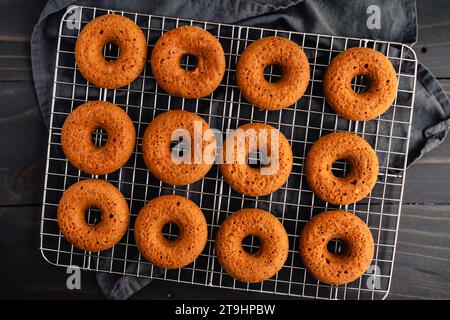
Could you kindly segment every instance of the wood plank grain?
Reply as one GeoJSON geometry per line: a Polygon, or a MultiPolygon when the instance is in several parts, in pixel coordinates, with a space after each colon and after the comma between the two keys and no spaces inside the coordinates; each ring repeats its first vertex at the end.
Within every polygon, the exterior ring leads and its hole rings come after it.
{"type": "Polygon", "coordinates": [[[450,203],[450,164],[419,163],[412,166],[407,170],[403,203],[410,204],[429,204],[431,203],[446,204],[450,203]]]}
{"type": "Polygon", "coordinates": [[[434,0],[431,2],[428,0],[417,0],[418,22],[418,41],[414,47],[417,54],[418,59],[431,69],[434,75],[439,78],[450,78],[450,11],[448,7],[449,4],[447,0],[434,0]]]}
{"type": "Polygon", "coordinates": [[[64,268],[58,268],[47,263],[42,257],[39,250],[40,206],[33,207],[11,208],[0,208],[0,251],[2,255],[2,263],[0,263],[0,281],[1,285],[0,298],[6,299],[25,298],[31,299],[42,298],[64,299],[91,298],[101,298],[101,293],[95,281],[94,273],[83,272],[82,279],[82,290],[68,290],[66,286],[67,275],[64,268]]]}
{"type": "MultiPolygon", "coordinates": [[[[439,81],[446,95],[450,97],[450,79],[440,79],[439,81]]],[[[450,56],[450,51],[449,54],[450,56]]]]}
{"type": "Polygon", "coordinates": [[[423,164],[435,164],[450,165],[450,139],[448,138],[442,142],[437,148],[426,154],[413,165],[416,166],[423,164]]]}
{"type": "MultiPolygon", "coordinates": [[[[450,276],[448,272],[450,268],[450,229],[450,206],[406,205],[403,209],[400,224],[400,229],[391,290],[388,299],[450,299],[450,276]]],[[[241,293],[228,290],[215,291],[208,288],[166,283],[163,288],[171,290],[175,299],[197,299],[216,298],[220,299],[224,297],[245,299],[264,298],[272,298],[274,295],[263,295],[248,293],[241,293]]],[[[137,299],[145,298],[153,292],[156,283],[148,286],[133,297],[137,299]]],[[[161,293],[158,298],[168,298],[161,293]]]]}
{"type": "Polygon", "coordinates": [[[21,42],[28,43],[33,29],[34,24],[38,21],[39,15],[47,0],[35,0],[31,1],[23,0],[3,0],[0,3],[1,20],[0,18],[0,41],[5,38],[9,41],[13,40],[21,42]]]}
{"type": "MultiPolygon", "coordinates": [[[[29,42],[32,29],[46,0],[39,0],[31,1],[21,0],[17,1],[9,0],[0,2],[0,11],[3,17],[0,21],[0,81],[9,80],[29,80],[29,61],[13,60],[1,62],[2,59],[7,60],[12,58],[1,57],[3,51],[5,47],[18,47],[17,51],[12,53],[15,56],[24,56],[23,51],[29,54],[29,42]]],[[[450,78],[450,40],[450,11],[445,9],[448,5],[447,0],[435,0],[432,5],[426,0],[417,0],[418,13],[419,39],[417,43],[414,47],[420,61],[427,65],[438,78],[450,78]]]]}
{"type": "MultiPolygon", "coordinates": [[[[16,208],[0,208],[0,251],[3,257],[0,267],[0,282],[2,286],[0,298],[23,298],[90,299],[102,297],[96,282],[93,272],[82,272],[82,290],[68,290],[66,286],[67,275],[65,269],[48,264],[41,256],[38,247],[39,242],[40,206],[16,208]]],[[[423,298],[450,299],[450,241],[450,206],[405,205],[403,209],[400,225],[400,230],[391,293],[387,298],[396,299],[423,298]]],[[[197,286],[160,281],[155,281],[134,296],[134,299],[253,299],[284,298],[279,296],[197,286]]]]}
{"type": "MultiPolygon", "coordinates": [[[[7,0],[0,3],[0,77],[0,138],[1,151],[0,164],[0,250],[5,258],[0,265],[0,298],[101,298],[93,273],[83,272],[82,281],[83,291],[69,291],[65,285],[66,275],[64,269],[49,265],[42,258],[38,250],[39,234],[40,206],[15,207],[41,202],[47,134],[42,122],[31,80],[31,69],[29,53],[29,40],[32,29],[46,0],[7,0]]],[[[390,298],[450,298],[450,279],[446,273],[450,268],[450,243],[448,235],[450,205],[405,205],[400,224],[399,244],[390,298]]],[[[444,10],[449,4],[443,0],[434,1],[432,6],[428,0],[418,0],[419,22],[419,41],[415,47],[419,57],[439,78],[450,78],[450,10],[444,10]]],[[[404,199],[406,203],[450,203],[450,138],[443,145],[416,163],[408,172],[404,199]]],[[[227,298],[249,299],[254,298],[267,298],[272,296],[193,286],[160,281],[156,281],[136,295],[136,299],[173,297],[182,299],[227,298]]],[[[450,80],[442,79],[441,83],[448,95],[450,91],[450,80]]]]}
{"type": "Polygon", "coordinates": [[[30,46],[29,42],[24,42],[4,40],[3,41],[0,36],[0,82],[11,81],[32,81],[32,74],[30,50],[30,46]]]}
{"type": "MultiPolygon", "coordinates": [[[[2,147],[3,155],[0,159],[0,205],[25,205],[41,202],[45,159],[47,146],[47,131],[42,122],[33,87],[31,82],[0,83],[0,100],[3,106],[0,110],[0,140],[2,147]]],[[[446,139],[442,146],[424,157],[408,170],[404,200],[407,203],[450,203],[450,198],[446,190],[450,190],[450,181],[446,177],[450,176],[450,139],[446,139]]]]}
{"type": "Polygon", "coordinates": [[[400,223],[400,229],[391,292],[389,299],[450,299],[450,259],[450,206],[424,205],[408,205],[403,207],[400,223]]]}
{"type": "Polygon", "coordinates": [[[48,134],[39,110],[32,82],[0,82],[0,100],[2,104],[0,111],[0,143],[1,147],[0,168],[0,206],[36,204],[42,202],[42,192],[44,168],[48,134]]]}
{"type": "MultiPolygon", "coordinates": [[[[14,207],[0,208],[0,251],[3,257],[0,266],[0,282],[2,286],[0,292],[0,298],[53,299],[97,299],[103,297],[96,281],[94,272],[82,271],[81,278],[82,290],[69,290],[66,285],[67,276],[66,269],[62,267],[57,267],[46,262],[41,255],[39,249],[39,234],[41,211],[41,206],[33,206],[29,207],[14,207]]],[[[193,286],[156,280],[135,297],[135,299],[166,299],[170,298],[201,299],[209,298],[224,299],[247,299],[252,298],[267,299],[273,295],[267,295],[193,286]]],[[[279,295],[272,298],[281,298],[279,295]]]]}
{"type": "Polygon", "coordinates": [[[0,10],[1,14],[0,25],[0,81],[28,81],[32,80],[31,73],[30,44],[31,33],[35,24],[38,20],[41,11],[47,0],[36,0],[32,1],[22,0],[5,0],[0,2],[0,10]]]}

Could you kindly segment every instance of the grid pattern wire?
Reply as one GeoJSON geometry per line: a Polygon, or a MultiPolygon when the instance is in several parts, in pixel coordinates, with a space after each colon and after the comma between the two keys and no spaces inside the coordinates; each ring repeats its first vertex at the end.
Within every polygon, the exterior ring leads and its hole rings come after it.
{"type": "MultiPolygon", "coordinates": [[[[414,97],[417,62],[414,52],[409,46],[398,43],[268,29],[115,11],[88,7],[70,7],[62,18],[58,37],[53,94],[40,235],[42,256],[49,262],[59,266],[78,266],[83,269],[125,275],[140,276],[208,286],[320,299],[382,299],[387,295],[390,286],[403,192],[414,97]],[[216,165],[200,182],[183,187],[166,185],[149,174],[141,157],[140,146],[146,125],[158,114],[172,109],[182,109],[197,113],[213,127],[223,132],[249,122],[263,122],[278,128],[290,142],[295,157],[291,176],[281,189],[267,196],[251,198],[233,191],[223,179],[216,165]],[[148,61],[143,73],[131,85],[115,90],[97,88],[86,81],[77,70],[74,55],[75,42],[81,28],[94,18],[107,13],[121,14],[135,21],[146,35],[150,53],[155,42],[163,32],[182,25],[194,25],[206,29],[219,39],[225,51],[226,71],[222,82],[211,96],[194,100],[184,99],[169,95],[159,88],[151,73],[148,61]],[[346,285],[327,285],[313,278],[302,265],[298,252],[298,240],[302,227],[314,214],[333,209],[343,209],[354,213],[366,222],[374,237],[375,253],[371,268],[359,279],[346,285]],[[91,176],[77,170],[67,162],[60,144],[61,128],[65,118],[75,108],[88,100],[102,100],[114,103],[123,108],[131,118],[137,130],[137,141],[135,151],[126,165],[116,172],[103,176],[91,176]],[[386,113],[368,122],[350,121],[336,115],[324,101],[321,78],[325,69],[335,55],[349,47],[371,47],[385,54],[391,61],[397,73],[399,84],[397,97],[392,106],[386,113]],[[311,80],[305,95],[292,107],[279,111],[260,111],[247,102],[241,95],[235,81],[235,66],[240,53],[253,41],[266,36],[286,37],[301,46],[307,55],[311,70],[311,80]],[[202,209],[208,224],[208,240],[204,250],[194,263],[183,268],[174,270],[159,270],[141,257],[133,238],[133,227],[136,216],[146,201],[163,194],[179,194],[191,199],[202,209]],[[215,257],[214,239],[219,226],[228,215],[244,207],[256,207],[273,213],[283,224],[289,236],[289,255],[284,266],[277,275],[261,283],[252,284],[236,281],[223,270],[215,257]],[[376,151],[381,165],[377,183],[372,191],[364,200],[350,205],[336,206],[322,201],[311,192],[304,178],[303,167],[305,156],[314,141],[324,134],[337,131],[350,131],[364,138],[376,151]],[[87,178],[106,179],[121,191],[129,203],[131,218],[129,229],[123,239],[111,249],[103,252],[86,252],[73,247],[62,235],[57,224],[57,205],[62,194],[70,185],[87,178]]],[[[100,146],[108,138],[100,129],[93,134],[95,145],[100,146]]],[[[348,168],[346,162],[338,161],[333,167],[335,174],[344,174],[348,168]]],[[[88,209],[87,220],[91,223],[98,221],[99,213],[97,209],[88,209]]],[[[104,48],[105,57],[118,57],[118,49],[110,45],[104,48]]],[[[353,80],[354,91],[364,90],[365,79],[358,77],[353,80]]],[[[242,244],[248,251],[257,250],[258,245],[252,238],[242,244]]],[[[266,74],[267,79],[274,80],[280,75],[271,67],[266,74]]],[[[163,230],[166,236],[175,236],[170,226],[163,230]]],[[[192,66],[188,58],[181,62],[184,67],[192,66]]],[[[341,243],[335,242],[334,250],[339,251],[341,243]]]]}

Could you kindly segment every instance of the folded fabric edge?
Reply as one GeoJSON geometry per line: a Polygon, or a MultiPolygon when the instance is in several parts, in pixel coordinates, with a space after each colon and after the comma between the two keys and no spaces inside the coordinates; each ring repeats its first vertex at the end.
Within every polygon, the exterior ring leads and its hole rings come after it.
{"type": "Polygon", "coordinates": [[[408,167],[415,163],[420,158],[426,153],[432,150],[444,142],[448,134],[450,127],[450,101],[439,82],[432,74],[430,70],[426,66],[419,62],[418,64],[417,79],[427,91],[433,99],[435,99],[437,104],[441,106],[442,114],[444,114],[448,117],[434,125],[424,129],[423,134],[426,139],[426,142],[420,151],[420,155],[410,162],[408,160],[408,167]]]}

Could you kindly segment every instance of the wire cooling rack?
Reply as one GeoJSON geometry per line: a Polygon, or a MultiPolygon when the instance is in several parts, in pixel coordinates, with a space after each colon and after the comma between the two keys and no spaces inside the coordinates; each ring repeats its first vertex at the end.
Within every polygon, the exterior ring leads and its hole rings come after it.
{"type": "MultiPolygon", "coordinates": [[[[125,275],[154,278],[215,287],[321,299],[382,299],[387,295],[390,286],[403,192],[414,97],[417,60],[412,49],[404,44],[363,39],[311,34],[123,12],[114,12],[129,17],[141,28],[147,38],[149,53],[158,38],[166,31],[182,25],[195,25],[207,30],[219,39],[224,49],[226,58],[226,71],[223,81],[211,96],[195,100],[184,99],[169,95],[156,85],[148,61],[142,76],[126,87],[115,90],[97,88],[87,82],[76,68],[74,56],[75,43],[80,30],[93,18],[113,12],[104,9],[85,7],[70,7],[61,20],[57,48],[44,195],[40,236],[42,254],[47,261],[58,266],[77,266],[83,269],[125,275]],[[293,169],[289,179],[281,189],[268,196],[252,198],[233,191],[222,177],[216,165],[200,182],[183,187],[168,186],[151,176],[143,163],[140,147],[144,131],[149,123],[157,114],[174,109],[184,109],[201,115],[211,126],[223,132],[249,122],[265,122],[277,128],[289,139],[294,156],[293,169]],[[316,280],[303,267],[299,255],[299,236],[303,226],[313,216],[323,211],[339,208],[353,212],[367,223],[372,233],[375,244],[375,254],[370,269],[359,279],[346,285],[327,285],[316,280]],[[91,176],[77,170],[69,164],[62,151],[60,140],[62,125],[69,112],[88,100],[103,100],[112,102],[123,108],[134,122],[137,132],[137,143],[134,153],[126,165],[116,172],[103,176],[91,176]],[[324,101],[322,85],[323,74],[331,59],[340,52],[351,47],[371,47],[388,56],[396,71],[399,82],[398,95],[392,107],[378,118],[367,122],[350,121],[336,115],[324,101]],[[162,270],[155,268],[141,257],[134,242],[133,229],[136,216],[147,201],[162,194],[178,194],[189,198],[201,207],[208,224],[208,242],[203,252],[194,263],[182,269],[162,270]],[[235,65],[240,54],[253,41],[267,36],[286,37],[300,45],[307,55],[311,68],[311,79],[305,95],[292,107],[279,111],[261,111],[249,104],[241,95],[235,80],[235,65]],[[214,241],[219,226],[228,215],[240,209],[255,207],[271,212],[282,222],[289,236],[290,249],[287,261],[281,271],[274,277],[261,283],[252,284],[236,281],[223,271],[215,256],[214,241]],[[366,139],[377,152],[380,164],[378,180],[372,192],[363,201],[345,206],[335,206],[322,201],[313,194],[306,183],[303,171],[305,156],[314,141],[324,134],[337,131],[350,131],[366,139]],[[131,212],[131,222],[126,235],[113,249],[99,253],[81,251],[73,247],[61,234],[57,224],[57,205],[64,191],[78,181],[92,177],[105,179],[117,187],[127,199],[131,212]]],[[[100,218],[97,209],[89,209],[87,215],[88,222],[95,223],[100,218]]],[[[332,167],[336,175],[345,174],[346,162],[338,162],[332,167]]],[[[105,47],[105,57],[116,58],[119,50],[111,45],[105,47]]],[[[96,145],[101,145],[107,137],[99,130],[92,135],[96,145]]],[[[246,250],[253,251],[259,246],[251,237],[243,242],[246,250]]],[[[364,79],[357,77],[352,84],[356,92],[364,90],[364,79]]],[[[265,76],[274,81],[280,74],[272,67],[265,76]]],[[[330,244],[330,250],[340,251],[339,241],[330,244]]],[[[164,232],[169,236],[176,236],[170,225],[164,232]]],[[[188,59],[181,62],[186,67],[193,64],[188,59]]]]}

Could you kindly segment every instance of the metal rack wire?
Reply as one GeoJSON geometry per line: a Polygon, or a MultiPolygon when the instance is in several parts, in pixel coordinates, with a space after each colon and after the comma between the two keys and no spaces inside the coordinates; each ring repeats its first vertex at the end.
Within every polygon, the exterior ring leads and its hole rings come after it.
{"type": "MultiPolygon", "coordinates": [[[[402,199],[414,97],[417,60],[412,49],[406,45],[397,43],[294,32],[123,12],[114,12],[129,17],[140,27],[146,36],[150,52],[155,42],[163,32],[182,25],[194,25],[206,29],[219,39],[225,52],[227,66],[223,82],[211,96],[195,100],[184,99],[169,95],[159,88],[154,79],[148,61],[142,76],[126,87],[115,90],[97,88],[87,82],[76,68],[74,56],[75,43],[80,29],[95,17],[113,12],[104,9],[85,7],[70,7],[62,18],[58,37],[51,118],[41,225],[41,251],[46,261],[59,266],[78,266],[83,269],[125,275],[155,278],[200,285],[321,299],[382,299],[389,293],[402,199]],[[294,155],[294,164],[291,176],[282,188],[269,196],[250,198],[233,191],[221,176],[216,165],[201,181],[185,187],[166,185],[150,175],[142,160],[140,146],[145,128],[156,115],[171,109],[184,109],[199,114],[213,127],[224,132],[248,122],[265,122],[279,129],[289,139],[294,155]],[[355,213],[367,223],[375,239],[375,253],[371,268],[359,279],[344,286],[330,286],[315,280],[303,267],[298,252],[298,240],[302,227],[314,214],[335,208],[341,208],[355,213]],[[135,151],[126,165],[116,172],[103,176],[90,176],[73,168],[64,156],[60,143],[61,127],[68,114],[75,108],[88,100],[103,100],[112,102],[123,108],[134,122],[138,135],[135,151]],[[390,58],[397,73],[399,82],[398,95],[392,107],[377,119],[367,122],[350,121],[336,115],[324,101],[322,86],[323,73],[332,58],[341,51],[354,46],[375,48],[390,58]],[[235,66],[239,55],[249,43],[260,38],[273,35],[288,38],[300,45],[307,55],[311,68],[311,80],[306,93],[293,107],[279,111],[259,111],[242,98],[235,81],[235,66]],[[208,242],[203,252],[195,262],[185,268],[174,270],[159,270],[143,259],[138,251],[133,238],[133,228],[136,215],[147,201],[162,194],[178,194],[188,197],[200,206],[208,223],[208,242]],[[324,134],[337,131],[351,131],[366,139],[376,150],[381,165],[377,183],[370,195],[360,202],[345,206],[335,206],[324,202],[313,195],[304,178],[303,168],[305,156],[314,141],[324,134]],[[223,271],[215,256],[214,241],[217,230],[227,216],[244,207],[256,207],[273,213],[283,224],[289,234],[290,252],[284,267],[276,276],[261,283],[251,284],[236,281],[223,271]],[[92,177],[105,179],[117,187],[127,199],[132,216],[129,228],[123,239],[112,249],[98,253],[81,251],[73,247],[61,234],[57,224],[57,205],[64,190],[78,181],[92,177]]],[[[116,48],[107,45],[104,55],[113,59],[119,54],[116,48]]],[[[100,146],[107,137],[100,130],[94,134],[95,143],[100,146]]],[[[346,170],[346,162],[338,162],[332,169],[339,175],[346,170]]],[[[98,217],[96,209],[89,209],[87,220],[93,224],[98,217]]],[[[364,79],[357,77],[353,84],[355,91],[363,90],[364,79]]],[[[258,246],[251,238],[243,244],[251,250],[258,246]]],[[[277,77],[275,70],[270,70],[266,77],[277,77]]],[[[170,226],[165,232],[174,235],[170,226]]],[[[339,242],[334,248],[339,251],[339,242]]],[[[189,59],[183,63],[188,67],[189,59]]]]}

